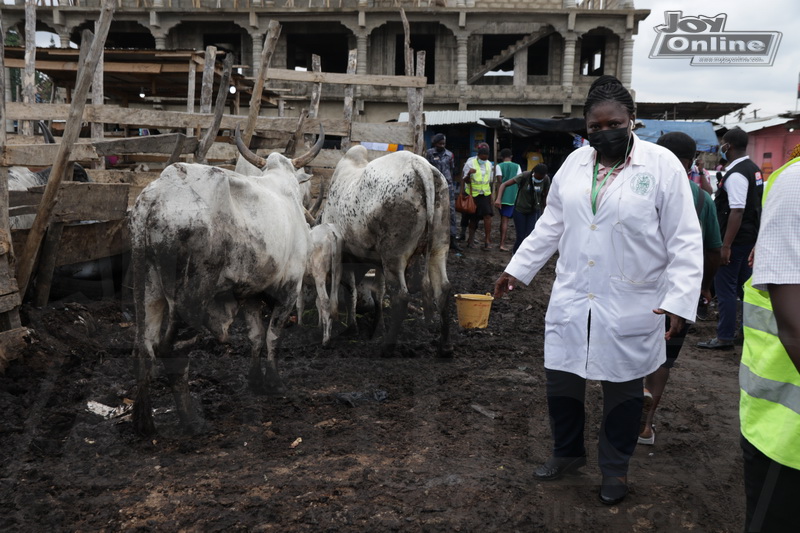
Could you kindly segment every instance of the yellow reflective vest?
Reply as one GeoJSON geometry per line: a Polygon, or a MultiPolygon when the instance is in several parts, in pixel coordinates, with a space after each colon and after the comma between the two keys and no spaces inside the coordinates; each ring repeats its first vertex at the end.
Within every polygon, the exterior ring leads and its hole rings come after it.
{"type": "Polygon", "coordinates": [[[473,168],[477,171],[471,176],[470,187],[471,196],[477,196],[481,195],[488,196],[491,194],[491,187],[493,164],[487,160],[482,168],[476,155],[473,161],[473,168]]]}
{"type": "MultiPolygon", "coordinates": [[[[742,434],[747,440],[768,457],[781,464],[800,470],[800,375],[789,357],[778,336],[777,326],[768,292],[755,289],[750,278],[745,285],[743,310],[744,332],[744,344],[739,376],[740,386],[740,421],[742,434]]],[[[764,191],[763,202],[766,202],[769,191],[784,169],[800,161],[798,157],[772,173],[764,191]]]]}

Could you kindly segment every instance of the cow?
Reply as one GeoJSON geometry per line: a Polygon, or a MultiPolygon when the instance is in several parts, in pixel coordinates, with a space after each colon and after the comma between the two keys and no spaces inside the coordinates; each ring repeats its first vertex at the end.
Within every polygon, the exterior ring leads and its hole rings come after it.
{"type": "MultiPolygon", "coordinates": [[[[448,299],[451,287],[445,270],[449,244],[449,196],[447,183],[443,175],[423,158],[405,151],[391,153],[368,162],[366,148],[358,145],[349,149],[336,166],[331,181],[327,202],[322,211],[321,222],[335,224],[343,239],[343,261],[348,264],[362,264],[361,274],[375,266],[377,276],[383,276],[391,301],[390,327],[384,338],[383,355],[390,355],[395,348],[401,324],[407,310],[409,292],[406,280],[406,270],[414,259],[422,261],[424,306],[426,319],[431,320],[435,303],[440,315],[441,327],[438,352],[440,356],[451,357],[448,299]]],[[[376,305],[376,324],[382,325],[382,305],[376,305]]],[[[378,302],[382,301],[382,294],[378,293],[378,302]]]]}
{"type": "Polygon", "coordinates": [[[240,308],[243,312],[251,345],[249,383],[251,390],[262,393],[280,393],[283,389],[277,367],[276,356],[281,330],[295,303],[305,269],[309,245],[310,231],[301,201],[298,181],[310,178],[300,170],[318,154],[324,141],[324,132],[309,152],[294,159],[275,153],[264,159],[250,152],[241,140],[237,128],[236,141],[241,155],[263,170],[259,176],[245,176],[229,170],[196,164],[177,163],[170,166],[140,193],[130,214],[130,221],[136,326],[135,357],[137,364],[137,395],[134,407],[134,430],[142,436],[155,433],[149,389],[156,357],[162,359],[173,392],[182,426],[191,434],[204,428],[202,417],[193,409],[188,389],[188,358],[172,353],[179,319],[197,331],[208,330],[221,342],[227,341],[229,328],[240,308]],[[262,318],[264,305],[271,311],[266,337],[262,318]],[[260,356],[266,344],[266,372],[261,371],[260,356]]]}
{"type": "MultiPolygon", "coordinates": [[[[306,274],[304,283],[316,285],[316,303],[319,319],[319,324],[323,329],[323,336],[322,347],[328,347],[330,342],[333,320],[338,319],[338,291],[342,276],[342,251],[343,243],[341,235],[333,224],[323,223],[315,226],[311,229],[310,252],[308,256],[306,274]],[[330,292],[326,287],[330,283],[330,292]]],[[[298,299],[298,324],[302,325],[302,318],[304,307],[304,299],[302,293],[298,299]]]]}
{"type": "MultiPolygon", "coordinates": [[[[8,182],[8,189],[11,191],[25,191],[33,187],[42,186],[47,185],[53,167],[48,167],[37,171],[33,171],[25,167],[15,166],[9,167],[8,182]]],[[[12,216],[9,219],[10,229],[30,229],[35,219],[35,214],[12,216]]],[[[85,170],[80,164],[74,163],[71,177],[72,181],[81,182],[87,182],[91,181],[85,170]]],[[[43,121],[38,121],[43,134],[45,144],[55,144],[55,140],[52,134],[43,121]]]]}

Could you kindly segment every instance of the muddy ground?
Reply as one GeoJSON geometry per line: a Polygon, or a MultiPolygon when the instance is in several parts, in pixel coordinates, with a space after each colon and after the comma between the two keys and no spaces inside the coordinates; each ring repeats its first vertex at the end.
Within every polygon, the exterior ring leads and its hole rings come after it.
{"type": "MultiPolygon", "coordinates": [[[[698,322],[687,339],[658,414],[655,446],[638,446],[630,469],[631,494],[620,506],[606,507],[597,500],[599,478],[595,450],[600,408],[600,384],[589,383],[587,427],[589,462],[583,474],[548,483],[534,481],[531,470],[549,456],[550,436],[546,413],[542,348],[543,321],[553,273],[552,261],[531,287],[514,291],[510,298],[494,302],[487,330],[463,330],[457,325],[453,303],[454,360],[436,359],[434,338],[419,314],[411,314],[402,329],[403,358],[379,359],[379,344],[362,337],[338,335],[331,349],[321,350],[319,330],[310,326],[287,327],[280,366],[289,394],[280,398],[253,396],[246,388],[247,343],[240,333],[228,347],[203,336],[191,350],[190,386],[210,426],[206,433],[191,438],[181,434],[174,411],[155,416],[159,435],[150,441],[134,437],[130,421],[107,420],[86,410],[89,400],[115,407],[136,396],[130,356],[134,331],[131,308],[125,299],[89,300],[75,293],[43,309],[23,308],[24,321],[37,332],[22,358],[11,363],[0,379],[0,529],[4,531],[227,531],[605,531],[740,531],[743,520],[743,497],[737,414],[737,367],[741,349],[721,353],[697,351],[693,343],[713,335],[714,322],[698,322]]],[[[511,255],[505,252],[476,249],[449,258],[449,275],[456,292],[487,292],[511,255]]],[[[154,408],[174,407],[163,377],[154,389],[154,408]]]]}

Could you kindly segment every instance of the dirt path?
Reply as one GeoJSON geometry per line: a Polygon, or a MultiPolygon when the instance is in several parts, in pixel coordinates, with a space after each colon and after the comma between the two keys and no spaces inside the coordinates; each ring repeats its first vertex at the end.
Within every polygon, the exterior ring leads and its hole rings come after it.
{"type": "MultiPolygon", "coordinates": [[[[687,339],[658,414],[656,446],[637,448],[631,469],[632,493],[623,504],[608,508],[597,501],[599,479],[594,444],[599,424],[600,387],[590,382],[588,394],[587,445],[591,453],[584,474],[549,483],[535,482],[531,470],[549,455],[550,435],[546,413],[542,359],[543,319],[553,275],[552,263],[534,284],[494,303],[488,329],[464,331],[454,324],[456,355],[452,361],[436,360],[434,338],[419,315],[411,315],[402,329],[403,354],[411,357],[379,359],[377,342],[338,335],[331,350],[321,350],[319,330],[308,326],[287,328],[281,370],[290,392],[280,399],[250,395],[246,387],[247,345],[240,334],[229,347],[204,337],[191,351],[190,386],[211,429],[200,437],[184,437],[172,412],[155,417],[160,435],[149,442],[135,439],[129,422],[108,421],[85,410],[90,399],[113,407],[134,396],[130,355],[133,329],[128,307],[117,301],[65,303],[43,309],[26,309],[27,322],[37,330],[37,341],[0,378],[0,531],[521,531],[740,531],[743,520],[743,495],[737,419],[739,352],[701,352],[693,344],[713,335],[713,322],[699,322],[687,339]]],[[[510,256],[503,252],[474,250],[450,258],[449,273],[455,292],[487,292],[510,256]]],[[[162,378],[155,389],[155,408],[174,405],[162,378]]]]}

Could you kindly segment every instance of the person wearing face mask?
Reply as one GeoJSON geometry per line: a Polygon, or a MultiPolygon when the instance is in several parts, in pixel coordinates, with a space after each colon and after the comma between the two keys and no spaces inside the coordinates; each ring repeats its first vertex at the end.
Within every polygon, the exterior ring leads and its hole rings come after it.
{"type": "Polygon", "coordinates": [[[457,230],[455,210],[455,199],[458,188],[458,184],[453,182],[453,176],[455,173],[455,161],[454,154],[450,151],[446,149],[446,137],[443,133],[438,133],[433,136],[431,142],[433,147],[426,151],[426,159],[443,174],[447,181],[450,194],[450,249],[457,253],[462,251],[456,241],[457,230]]]}
{"type": "Polygon", "coordinates": [[[632,131],[636,109],[629,91],[613,76],[601,76],[592,84],[583,107],[590,145],[571,152],[554,178],[543,214],[495,283],[494,296],[500,298],[519,283],[528,284],[557,251],[556,275],[545,320],[544,360],[548,406],[553,440],[552,456],[533,471],[534,478],[544,481],[560,478],[587,464],[584,437],[586,379],[601,381],[603,391],[603,415],[599,431],[598,462],[602,477],[599,494],[600,502],[611,505],[621,502],[628,493],[627,477],[629,461],[638,441],[643,402],[642,379],[666,361],[666,342],[695,317],[703,270],[702,236],[686,171],[676,157],[667,149],[639,139],[632,131]],[[670,326],[665,335],[665,315],[670,317],[670,326]]]}
{"type": "Polygon", "coordinates": [[[729,162],[715,198],[720,229],[723,240],[719,269],[714,280],[719,315],[716,338],[696,344],[700,348],[718,350],[733,350],[739,299],[743,297],[743,286],[752,272],[747,260],[756,240],[760,226],[763,179],[759,168],[746,154],[748,134],[739,128],[733,128],[724,134],[720,148],[721,157],[729,162]]]}

